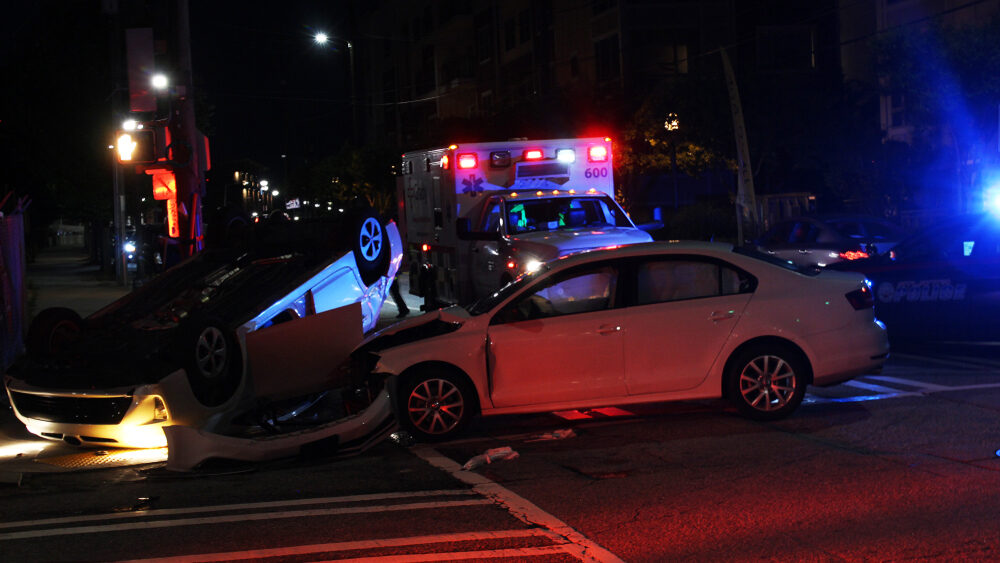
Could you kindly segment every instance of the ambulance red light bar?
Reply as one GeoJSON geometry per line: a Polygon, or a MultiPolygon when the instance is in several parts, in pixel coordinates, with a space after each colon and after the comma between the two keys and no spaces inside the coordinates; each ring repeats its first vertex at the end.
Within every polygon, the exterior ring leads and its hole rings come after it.
{"type": "Polygon", "coordinates": [[[457,155],[458,167],[460,169],[475,169],[478,165],[478,159],[476,153],[465,153],[457,155]]]}
{"type": "Polygon", "coordinates": [[[446,170],[449,169],[449,158],[447,154],[446,154],[442,156],[440,160],[440,164],[441,168],[446,170]]]}
{"type": "Polygon", "coordinates": [[[588,148],[588,162],[606,162],[608,159],[608,151],[607,147],[600,145],[595,145],[588,148]]]}
{"type": "Polygon", "coordinates": [[[541,160],[544,156],[543,151],[540,149],[528,149],[524,151],[524,160],[541,160]]]}

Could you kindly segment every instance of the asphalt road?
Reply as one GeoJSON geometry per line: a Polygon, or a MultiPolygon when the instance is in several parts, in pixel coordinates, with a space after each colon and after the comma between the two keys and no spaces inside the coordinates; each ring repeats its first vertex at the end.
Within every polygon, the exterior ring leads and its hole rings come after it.
{"type": "Polygon", "coordinates": [[[21,474],[20,483],[0,484],[0,550],[5,561],[119,560],[171,557],[175,560],[306,560],[390,557],[394,560],[631,561],[803,560],[807,561],[1000,560],[1000,363],[989,351],[973,354],[964,349],[958,356],[937,350],[933,357],[897,354],[883,373],[826,389],[812,389],[800,411],[777,424],[747,421],[717,402],[648,405],[555,414],[499,417],[477,421],[465,439],[443,444],[407,447],[389,441],[353,459],[293,459],[258,465],[221,464],[191,475],[166,472],[159,463],[98,469],[21,474]],[[510,447],[519,456],[463,472],[459,466],[490,448],[510,447]]]}

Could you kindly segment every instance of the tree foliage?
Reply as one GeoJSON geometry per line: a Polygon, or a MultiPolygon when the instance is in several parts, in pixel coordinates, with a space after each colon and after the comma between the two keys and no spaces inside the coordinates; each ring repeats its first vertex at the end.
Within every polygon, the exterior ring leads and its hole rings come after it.
{"type": "Polygon", "coordinates": [[[345,146],[337,153],[299,172],[293,182],[297,189],[297,195],[305,199],[349,205],[356,203],[362,203],[373,207],[384,215],[392,215],[395,203],[395,177],[391,166],[399,160],[397,152],[387,147],[367,145],[362,147],[345,146]]]}

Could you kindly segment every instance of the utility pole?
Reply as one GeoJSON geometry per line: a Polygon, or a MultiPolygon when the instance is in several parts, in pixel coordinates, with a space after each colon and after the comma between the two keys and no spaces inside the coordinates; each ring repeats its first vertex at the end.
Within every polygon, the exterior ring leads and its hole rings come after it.
{"type": "Polygon", "coordinates": [[[191,55],[188,0],[176,0],[177,35],[174,47],[177,75],[175,93],[167,126],[170,132],[171,144],[167,156],[172,166],[176,178],[177,200],[180,233],[178,248],[181,259],[189,257],[201,250],[203,245],[202,220],[202,205],[205,189],[202,171],[205,163],[201,162],[203,151],[199,146],[205,143],[195,124],[195,117],[191,55]]]}

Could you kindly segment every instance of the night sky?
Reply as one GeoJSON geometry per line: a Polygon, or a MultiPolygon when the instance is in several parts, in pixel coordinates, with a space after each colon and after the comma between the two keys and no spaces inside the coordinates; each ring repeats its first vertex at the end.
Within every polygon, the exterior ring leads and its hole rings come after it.
{"type": "Polygon", "coordinates": [[[222,166],[236,159],[248,158],[267,166],[273,182],[283,182],[286,170],[334,153],[350,135],[351,115],[349,100],[349,56],[345,45],[336,39],[322,47],[313,41],[314,34],[320,30],[334,37],[346,32],[341,9],[344,3],[311,1],[275,2],[250,1],[246,2],[190,2],[192,61],[196,87],[213,108],[210,134],[213,163],[222,166]]]}

